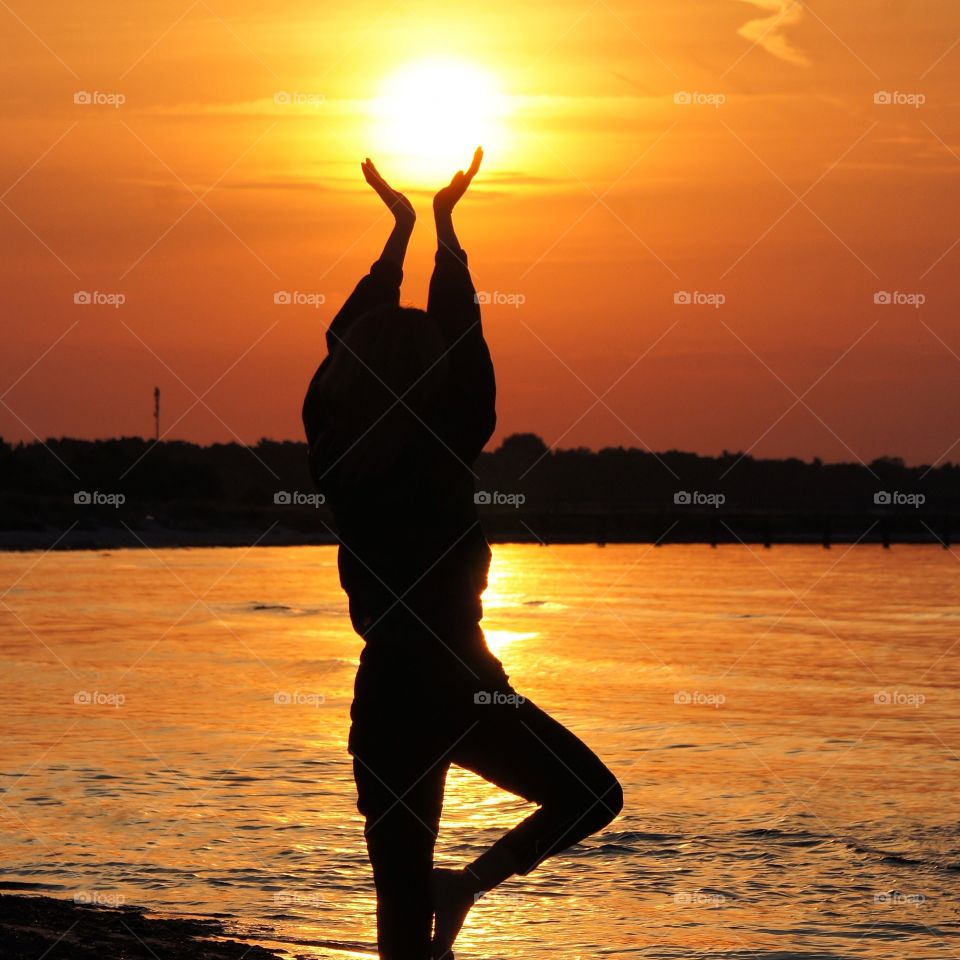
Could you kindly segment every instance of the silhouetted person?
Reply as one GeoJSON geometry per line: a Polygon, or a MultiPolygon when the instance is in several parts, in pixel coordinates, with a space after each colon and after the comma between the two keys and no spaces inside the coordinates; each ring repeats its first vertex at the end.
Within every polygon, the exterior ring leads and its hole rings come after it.
{"type": "Polygon", "coordinates": [[[499,660],[488,650],[480,625],[490,554],[475,509],[472,466],[495,427],[495,381],[466,258],[454,232],[451,213],[479,168],[482,152],[479,148],[467,173],[461,171],[433,198],[438,244],[426,311],[398,306],[403,261],[416,216],[410,202],[385,182],[369,159],[362,165],[363,176],[394,213],[395,224],[381,256],[344,304],[327,331],[328,354],[309,384],[303,411],[313,478],[326,494],[338,527],[340,580],[349,598],[351,622],[365,642],[356,679],[349,744],[377,895],[378,946],[381,960],[452,959],[452,944],[475,897],[607,825],[622,808],[622,791],[615,777],[577,737],[513,690],[499,660]],[[540,806],[462,871],[432,868],[447,769],[452,762],[540,806]]]}

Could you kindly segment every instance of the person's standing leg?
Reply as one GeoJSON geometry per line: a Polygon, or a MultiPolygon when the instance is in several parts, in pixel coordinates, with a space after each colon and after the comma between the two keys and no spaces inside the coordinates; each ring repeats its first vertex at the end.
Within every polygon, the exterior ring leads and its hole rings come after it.
{"type": "Polygon", "coordinates": [[[381,650],[375,657],[365,650],[355,684],[349,741],[358,796],[357,807],[365,819],[364,832],[377,895],[377,935],[380,960],[429,960],[433,912],[431,884],[433,853],[441,814],[448,761],[438,740],[432,708],[409,656],[397,657],[381,650]]]}
{"type": "Polygon", "coordinates": [[[434,848],[441,813],[446,763],[417,762],[414,757],[423,754],[408,747],[406,752],[380,748],[369,751],[353,748],[355,778],[358,794],[358,808],[366,820],[364,833],[373,872],[377,898],[377,935],[380,960],[429,960],[433,913],[431,878],[434,848]]]}

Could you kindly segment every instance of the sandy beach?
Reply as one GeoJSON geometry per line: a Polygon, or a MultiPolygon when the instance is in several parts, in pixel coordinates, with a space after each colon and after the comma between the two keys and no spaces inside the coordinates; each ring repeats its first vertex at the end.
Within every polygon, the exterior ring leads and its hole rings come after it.
{"type": "Polygon", "coordinates": [[[126,960],[248,960],[270,960],[280,955],[258,946],[225,937],[223,925],[217,920],[170,919],[145,916],[144,908],[131,906],[111,907],[78,903],[73,900],[21,894],[0,894],[0,951],[7,960],[100,960],[119,958],[126,960]]]}

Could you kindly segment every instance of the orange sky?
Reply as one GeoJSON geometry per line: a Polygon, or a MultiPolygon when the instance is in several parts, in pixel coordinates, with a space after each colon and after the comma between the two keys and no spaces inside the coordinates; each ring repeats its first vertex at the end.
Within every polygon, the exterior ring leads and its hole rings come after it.
{"type": "MultiPolygon", "coordinates": [[[[422,216],[408,257],[404,300],[423,304],[433,242],[424,170],[415,176],[371,104],[395,69],[440,54],[483,70],[500,91],[498,131],[457,223],[479,289],[523,296],[524,303],[486,306],[485,323],[499,379],[499,438],[530,429],[559,447],[625,445],[855,460],[891,453],[918,463],[960,458],[960,331],[957,324],[960,8],[948,2],[902,5],[823,0],[813,8],[779,0],[675,0],[669,3],[357,3],[336,5],[94,0],[78,6],[16,0],[4,8],[2,203],[0,220],[8,344],[0,355],[0,434],[9,440],[64,435],[98,437],[151,433],[152,387],[162,387],[165,436],[200,441],[300,438],[299,405],[306,382],[322,355],[322,333],[342,298],[379,253],[389,220],[358,174],[366,154],[417,203],[422,216]],[[277,290],[324,295],[323,306],[274,304],[277,290]],[[122,306],[73,303],[77,291],[123,295],[122,306]],[[674,303],[680,292],[723,295],[723,305],[674,303]],[[875,304],[879,291],[922,296],[923,303],[875,304]],[[77,92],[97,93],[100,103],[74,103],[77,92]]],[[[468,129],[461,157],[465,165],[475,144],[468,129]]]]}

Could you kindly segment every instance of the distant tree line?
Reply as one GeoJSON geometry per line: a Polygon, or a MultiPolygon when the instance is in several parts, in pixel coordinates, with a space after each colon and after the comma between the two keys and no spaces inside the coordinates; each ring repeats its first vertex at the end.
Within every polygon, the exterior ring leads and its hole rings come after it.
{"type": "MultiPolygon", "coordinates": [[[[550,450],[536,434],[508,436],[497,450],[482,454],[476,467],[477,503],[491,539],[616,541],[665,539],[762,541],[840,539],[950,541],[960,486],[960,464],[907,466],[897,457],[883,457],[868,464],[762,459],[736,452],[710,457],[676,451],[659,453],[623,448],[550,450]]],[[[308,471],[305,443],[263,440],[251,447],[233,443],[202,446],[184,442],[125,438],[94,441],[68,439],[12,444],[0,440],[0,546],[36,546],[70,527],[66,545],[96,545],[116,539],[108,531],[123,531],[128,543],[235,542],[266,530],[265,542],[323,542],[331,539],[329,511],[317,499],[308,471]]]]}

